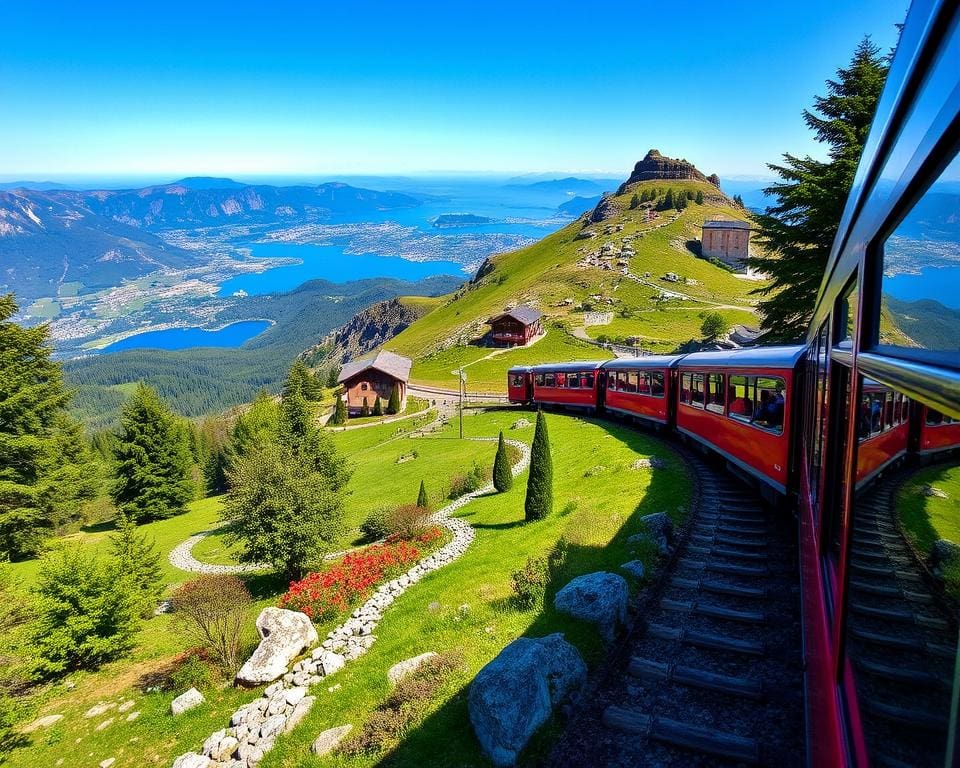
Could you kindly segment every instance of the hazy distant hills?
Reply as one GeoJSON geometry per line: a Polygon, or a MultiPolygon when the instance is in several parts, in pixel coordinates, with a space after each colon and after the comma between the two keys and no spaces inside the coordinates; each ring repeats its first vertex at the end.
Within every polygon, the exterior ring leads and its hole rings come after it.
{"type": "Polygon", "coordinates": [[[22,181],[4,182],[0,182],[0,190],[26,189],[37,190],[68,189],[68,186],[60,183],[48,181],[39,182],[24,180],[22,181]]]}
{"type": "Polygon", "coordinates": [[[593,180],[574,177],[559,178],[525,183],[519,183],[514,179],[507,186],[514,190],[523,189],[528,189],[533,192],[557,192],[570,195],[598,195],[605,190],[605,186],[593,180]]]}
{"type": "Polygon", "coordinates": [[[558,206],[557,210],[562,213],[571,217],[576,218],[585,212],[594,209],[601,199],[601,195],[598,194],[593,196],[576,196],[558,206]]]}

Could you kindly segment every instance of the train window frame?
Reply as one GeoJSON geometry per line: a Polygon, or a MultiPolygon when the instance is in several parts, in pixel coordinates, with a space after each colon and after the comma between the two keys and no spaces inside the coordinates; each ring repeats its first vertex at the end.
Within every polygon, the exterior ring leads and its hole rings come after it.
{"type": "Polygon", "coordinates": [[[596,375],[592,372],[587,372],[582,374],[581,375],[581,387],[583,388],[594,389],[596,381],[596,375]],[[586,382],[584,385],[584,378],[586,382]]]}
{"type": "Polygon", "coordinates": [[[924,418],[924,426],[934,428],[952,425],[953,424],[960,423],[960,420],[954,418],[940,411],[929,406],[927,406],[924,418]],[[940,416],[940,421],[930,421],[930,415],[934,413],[940,416]]]}
{"type": "Polygon", "coordinates": [[[784,432],[784,425],[789,413],[789,407],[786,396],[786,380],[783,376],[750,374],[730,374],[728,378],[730,387],[744,386],[746,395],[754,396],[742,398],[749,401],[751,413],[735,413],[729,410],[729,403],[726,412],[727,418],[773,435],[782,436],[784,432]],[[766,391],[781,391],[783,395],[783,407],[780,414],[780,423],[771,425],[757,422],[757,409],[761,398],[758,393],[760,379],[776,383],[762,388],[766,391]],[[744,381],[734,383],[735,379],[744,381]]]}
{"type": "Polygon", "coordinates": [[[690,398],[691,397],[690,405],[695,408],[703,410],[705,405],[705,375],[701,372],[693,372],[691,375],[690,398]],[[698,402],[697,396],[698,392],[700,397],[698,402]]]}
{"type": "Polygon", "coordinates": [[[571,389],[577,389],[581,388],[581,374],[576,373],[566,375],[566,388],[571,389]]]}
{"type": "Polygon", "coordinates": [[[524,384],[524,374],[513,374],[511,377],[511,386],[515,388],[522,387],[524,384]]]}
{"type": "Polygon", "coordinates": [[[544,373],[544,387],[551,388],[555,388],[555,373],[551,372],[544,373]]]}
{"type": "Polygon", "coordinates": [[[723,373],[708,373],[705,377],[704,402],[705,409],[713,413],[720,415],[724,415],[726,411],[725,381],[725,377],[723,373]],[[715,392],[712,385],[717,385],[715,392]]]}
{"type": "Polygon", "coordinates": [[[534,382],[536,386],[541,387],[545,386],[545,373],[536,373],[534,377],[534,382]]]}
{"type": "Polygon", "coordinates": [[[661,371],[653,371],[648,372],[650,379],[650,397],[664,398],[666,394],[665,379],[664,373],[661,371]]]}
{"type": "Polygon", "coordinates": [[[680,392],[679,403],[692,408],[692,372],[683,372],[680,377],[680,392]]]}

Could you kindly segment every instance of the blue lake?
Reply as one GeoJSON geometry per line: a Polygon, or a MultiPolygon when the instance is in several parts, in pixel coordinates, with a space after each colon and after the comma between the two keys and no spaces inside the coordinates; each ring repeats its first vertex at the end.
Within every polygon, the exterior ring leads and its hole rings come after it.
{"type": "Polygon", "coordinates": [[[462,265],[452,261],[412,261],[399,257],[364,254],[360,255],[346,254],[342,246],[325,246],[282,243],[258,243],[249,246],[254,257],[291,257],[301,259],[303,263],[296,265],[276,267],[259,274],[240,275],[221,284],[219,294],[229,296],[240,290],[252,295],[291,291],[310,279],[321,279],[336,282],[382,277],[414,281],[435,275],[446,274],[466,279],[470,276],[462,270],[462,265]]]}
{"type": "Polygon", "coordinates": [[[960,267],[924,268],[918,274],[902,274],[883,278],[883,292],[903,301],[911,302],[926,299],[933,299],[950,308],[960,309],[960,267]]]}
{"type": "Polygon", "coordinates": [[[196,347],[238,347],[261,333],[272,324],[266,320],[253,320],[233,323],[218,330],[205,330],[197,327],[187,328],[178,328],[146,332],[127,337],[105,347],[102,352],[111,352],[144,348],[174,350],[196,347]]]}

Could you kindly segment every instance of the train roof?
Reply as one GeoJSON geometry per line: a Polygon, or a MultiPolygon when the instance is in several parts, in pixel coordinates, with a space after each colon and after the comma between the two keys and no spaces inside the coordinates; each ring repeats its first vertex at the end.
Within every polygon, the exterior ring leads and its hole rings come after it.
{"type": "Polygon", "coordinates": [[[600,360],[598,361],[580,361],[553,363],[534,365],[528,369],[535,373],[560,372],[567,372],[571,373],[575,372],[597,370],[602,366],[605,361],[600,360]]]}
{"type": "Polygon", "coordinates": [[[532,366],[528,365],[517,365],[509,368],[507,372],[508,374],[517,373],[526,373],[531,371],[532,366]]]}
{"type": "Polygon", "coordinates": [[[683,357],[680,363],[683,367],[762,367],[782,369],[793,369],[805,353],[806,347],[802,345],[753,347],[739,349],[691,353],[683,357]]]}
{"type": "Polygon", "coordinates": [[[618,358],[604,362],[602,366],[603,370],[644,369],[654,369],[675,368],[684,357],[684,355],[648,355],[644,356],[631,358],[618,358]]]}

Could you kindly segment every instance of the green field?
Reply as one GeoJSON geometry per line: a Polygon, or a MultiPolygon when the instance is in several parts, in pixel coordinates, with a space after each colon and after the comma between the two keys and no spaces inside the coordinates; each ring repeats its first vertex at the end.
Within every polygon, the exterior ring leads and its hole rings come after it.
{"type": "Polygon", "coordinates": [[[642,348],[657,352],[668,352],[677,347],[676,338],[697,339],[701,338],[700,327],[703,321],[702,315],[707,312],[716,311],[723,316],[729,328],[736,324],[756,325],[756,318],[752,313],[740,310],[713,310],[699,306],[680,305],[676,302],[671,302],[661,309],[650,309],[631,312],[629,317],[615,316],[609,324],[589,326],[586,331],[591,338],[596,339],[602,336],[615,339],[624,339],[628,337],[640,337],[642,348]]]}
{"type": "Polygon", "coordinates": [[[956,505],[960,499],[960,466],[940,464],[921,469],[903,485],[897,497],[897,509],[902,524],[911,541],[921,554],[928,555],[935,540],[946,539],[960,544],[960,508],[956,505]],[[924,492],[927,487],[944,492],[948,498],[928,495],[924,492]]]}

